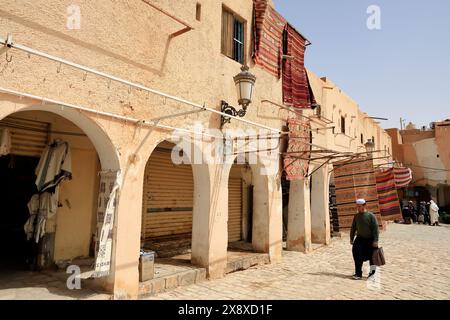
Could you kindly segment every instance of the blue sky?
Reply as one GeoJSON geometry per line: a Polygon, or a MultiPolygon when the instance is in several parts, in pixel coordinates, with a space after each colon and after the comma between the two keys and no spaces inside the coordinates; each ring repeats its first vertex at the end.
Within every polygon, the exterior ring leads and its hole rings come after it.
{"type": "Polygon", "coordinates": [[[400,127],[400,117],[414,123],[418,126],[427,125],[431,122],[450,118],[450,0],[274,0],[275,8],[305,36],[313,43],[306,51],[306,66],[320,76],[327,76],[356,101],[362,109],[372,116],[389,118],[389,121],[381,121],[383,128],[400,127]],[[381,30],[371,30],[367,29],[368,9],[372,4],[380,7],[381,30]]]}

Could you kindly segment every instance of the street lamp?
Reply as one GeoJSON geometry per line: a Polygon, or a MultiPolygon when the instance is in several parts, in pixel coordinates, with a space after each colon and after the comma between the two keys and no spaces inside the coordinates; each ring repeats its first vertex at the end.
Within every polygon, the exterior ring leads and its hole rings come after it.
{"type": "Polygon", "coordinates": [[[375,145],[373,141],[371,140],[373,139],[368,139],[368,141],[363,145],[365,146],[368,157],[371,158],[373,156],[373,152],[375,149],[375,145]]]}
{"type": "MultiPolygon", "coordinates": [[[[221,106],[221,111],[232,116],[244,117],[246,113],[248,105],[251,103],[253,90],[256,81],[256,77],[250,72],[248,66],[243,65],[241,68],[241,72],[233,78],[236,86],[238,98],[238,104],[242,106],[242,109],[238,110],[224,101],[222,101],[221,106]]],[[[231,119],[230,117],[222,116],[221,121],[221,127],[226,123],[230,123],[231,119]]]]}

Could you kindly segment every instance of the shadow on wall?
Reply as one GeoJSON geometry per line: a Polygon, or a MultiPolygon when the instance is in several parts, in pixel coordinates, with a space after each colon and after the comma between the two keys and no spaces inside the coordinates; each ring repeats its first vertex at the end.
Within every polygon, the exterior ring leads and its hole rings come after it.
{"type": "Polygon", "coordinates": [[[121,61],[137,68],[142,69],[155,74],[159,76],[163,76],[163,71],[165,66],[170,44],[172,38],[168,38],[166,42],[163,57],[159,69],[151,68],[144,64],[132,60],[124,56],[110,51],[95,44],[84,41],[68,35],[60,31],[55,30],[29,20],[23,18],[6,11],[0,9],[0,16],[4,19],[8,19],[24,26],[30,28],[71,43],[75,45],[121,61]]]}

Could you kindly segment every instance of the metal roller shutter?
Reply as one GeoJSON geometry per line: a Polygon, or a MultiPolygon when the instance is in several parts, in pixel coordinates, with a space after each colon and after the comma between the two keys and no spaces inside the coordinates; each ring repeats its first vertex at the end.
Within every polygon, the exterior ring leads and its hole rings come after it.
{"type": "Polygon", "coordinates": [[[193,188],[193,179],[191,165],[176,165],[172,163],[170,150],[155,150],[152,154],[146,166],[144,180],[143,211],[142,235],[143,239],[166,236],[183,235],[189,236],[192,231],[193,188]]]}
{"type": "Polygon", "coordinates": [[[229,206],[228,210],[229,214],[228,221],[228,241],[231,242],[238,241],[242,240],[242,180],[240,176],[240,168],[235,168],[233,167],[230,176],[228,186],[229,195],[228,206],[229,206]]]}
{"type": "Polygon", "coordinates": [[[40,157],[46,146],[49,140],[49,132],[50,124],[46,122],[42,122],[33,120],[21,119],[9,116],[0,121],[0,126],[9,129],[11,133],[11,154],[25,156],[36,157],[40,157]]]}

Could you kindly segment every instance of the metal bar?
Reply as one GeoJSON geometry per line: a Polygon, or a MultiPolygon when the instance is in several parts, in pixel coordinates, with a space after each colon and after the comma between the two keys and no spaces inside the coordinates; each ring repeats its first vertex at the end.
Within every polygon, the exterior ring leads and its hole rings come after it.
{"type": "Polygon", "coordinates": [[[142,0],[143,2],[160,12],[176,21],[181,24],[188,28],[192,29],[194,28],[187,23],[171,14],[147,0],[142,0]]]}
{"type": "Polygon", "coordinates": [[[170,37],[171,39],[183,34],[193,29],[189,28],[191,27],[187,27],[185,28],[180,30],[169,35],[169,39],[170,37]]]}
{"type": "Polygon", "coordinates": [[[27,47],[19,44],[13,43],[11,39],[12,38],[9,34],[8,41],[0,37],[0,43],[19,50],[57,62],[103,77],[114,81],[158,95],[165,97],[168,99],[182,103],[197,108],[206,110],[210,112],[231,118],[241,122],[262,128],[273,132],[285,134],[280,130],[276,129],[251,121],[224,113],[208,107],[180,98],[155,90],[140,84],[135,83],[93,69],[67,60],[27,47]]]}
{"type": "Polygon", "coordinates": [[[369,116],[364,118],[368,119],[379,120],[387,121],[390,119],[377,117],[371,117],[369,116]]]}
{"type": "Polygon", "coordinates": [[[305,118],[320,125],[324,125],[321,123],[319,123],[315,121],[309,117],[306,116],[296,110],[294,110],[291,108],[287,106],[282,105],[267,99],[265,99],[261,100],[262,103],[267,102],[277,106],[283,109],[287,110],[296,114],[300,116],[301,117],[305,118]]]}
{"type": "Polygon", "coordinates": [[[213,135],[191,131],[186,129],[178,128],[165,125],[159,124],[155,122],[145,120],[141,120],[133,118],[102,111],[98,111],[90,108],[84,107],[62,102],[57,100],[47,98],[25,93],[1,87],[0,88],[0,92],[11,94],[21,97],[25,97],[49,103],[63,106],[84,111],[95,114],[114,118],[135,123],[136,124],[142,124],[147,126],[156,127],[167,130],[174,130],[191,134],[200,134],[211,137],[216,138],[222,138],[213,135]]]}
{"type": "Polygon", "coordinates": [[[171,118],[176,117],[187,115],[195,113],[200,113],[198,112],[207,111],[205,110],[200,109],[196,110],[193,110],[185,112],[169,115],[156,118],[153,118],[148,121],[159,121],[171,118]]]}
{"type": "Polygon", "coordinates": [[[329,124],[333,123],[333,121],[321,115],[320,117],[316,115],[312,115],[311,118],[313,118],[323,122],[327,124],[329,124]]]}
{"type": "Polygon", "coordinates": [[[327,160],[327,161],[323,163],[312,171],[310,174],[308,174],[306,178],[309,178],[310,177],[321,168],[327,164],[332,160],[330,159],[327,160]]]}
{"type": "MultiPolygon", "coordinates": [[[[391,156],[387,156],[383,157],[371,158],[371,160],[376,160],[389,158],[391,156]]],[[[356,157],[358,156],[354,156],[350,159],[346,161],[349,162],[355,158],[356,157]]],[[[366,160],[361,160],[361,162],[370,160],[368,159],[364,159],[366,160]]],[[[331,173],[334,171],[334,167],[331,171],[328,172],[331,173]]]]}
{"type": "Polygon", "coordinates": [[[313,132],[313,130],[315,131],[318,130],[316,131],[321,130],[325,130],[334,129],[337,127],[335,126],[331,127],[319,128],[312,129],[313,132]]]}

